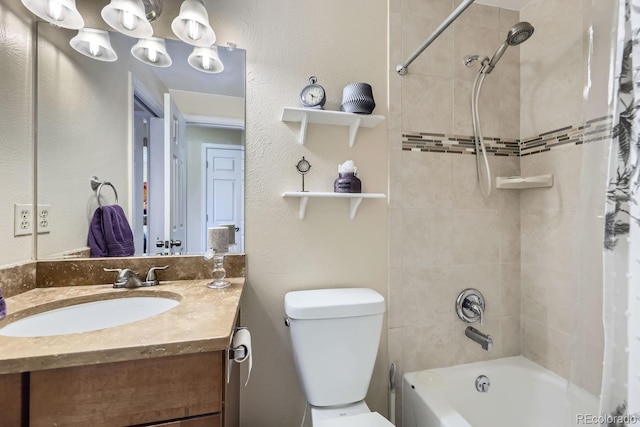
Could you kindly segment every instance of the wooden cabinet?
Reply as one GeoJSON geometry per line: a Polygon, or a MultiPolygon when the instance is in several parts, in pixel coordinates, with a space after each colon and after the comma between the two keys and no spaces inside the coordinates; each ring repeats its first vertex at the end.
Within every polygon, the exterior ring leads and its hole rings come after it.
{"type": "Polygon", "coordinates": [[[222,420],[220,415],[209,415],[211,416],[206,416],[189,419],[185,420],[169,422],[158,424],[154,424],[148,427],[222,427],[222,420]]]}
{"type": "Polygon", "coordinates": [[[225,351],[220,351],[131,361],[39,371],[30,373],[29,425],[33,427],[60,425],[69,426],[108,426],[153,425],[191,427],[222,426],[223,402],[225,398],[225,351]]]}
{"type": "Polygon", "coordinates": [[[22,374],[8,374],[4,375],[0,375],[0,427],[14,427],[22,425],[22,400],[23,378],[22,374]]]}

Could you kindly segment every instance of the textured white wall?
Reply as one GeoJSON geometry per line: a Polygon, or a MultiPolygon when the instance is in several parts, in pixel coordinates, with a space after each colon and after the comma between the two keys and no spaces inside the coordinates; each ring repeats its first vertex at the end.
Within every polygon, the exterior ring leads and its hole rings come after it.
{"type": "MultiPolygon", "coordinates": [[[[300,178],[294,166],[303,155],[314,166],[306,181],[308,190],[331,191],[338,164],[348,159],[354,159],[363,182],[363,191],[387,193],[387,122],[373,129],[361,130],[354,148],[348,149],[348,128],[310,125],[307,145],[297,144],[298,126],[279,121],[284,106],[298,106],[298,95],[310,75],[316,75],[328,92],[327,109],[339,109],[343,86],[355,80],[372,83],[377,108],[373,113],[387,115],[386,82],[387,2],[366,0],[306,2],[248,0],[241,2],[208,2],[219,43],[234,42],[247,51],[246,208],[246,251],[248,255],[248,284],[243,297],[242,322],[252,330],[254,347],[254,369],[248,386],[241,391],[242,425],[246,427],[291,427],[300,425],[305,403],[294,367],[288,330],[283,323],[285,293],[289,290],[338,286],[367,286],[386,294],[387,259],[387,203],[382,200],[365,200],[353,222],[348,217],[348,203],[344,200],[310,200],[305,220],[298,220],[298,200],[281,199],[282,192],[300,190],[300,178]]],[[[386,340],[383,335],[376,368],[367,401],[373,409],[386,413],[387,383],[386,340]]]]}
{"type": "Polygon", "coordinates": [[[1,1],[0,6],[0,77],[0,92],[2,99],[0,106],[0,183],[0,241],[0,265],[10,264],[31,259],[33,246],[33,236],[14,237],[14,203],[32,204],[33,200],[33,182],[32,167],[33,163],[32,124],[32,86],[31,69],[33,61],[32,48],[31,18],[18,1],[1,1]]]}

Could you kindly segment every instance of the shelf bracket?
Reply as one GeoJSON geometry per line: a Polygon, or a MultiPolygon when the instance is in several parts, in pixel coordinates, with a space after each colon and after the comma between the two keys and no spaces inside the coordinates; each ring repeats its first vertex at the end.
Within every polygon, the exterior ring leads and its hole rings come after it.
{"type": "Polygon", "coordinates": [[[307,128],[308,124],[309,116],[307,113],[303,113],[301,121],[300,130],[300,137],[299,142],[302,146],[303,145],[305,144],[307,128]]]}
{"type": "Polygon", "coordinates": [[[359,206],[363,199],[362,197],[358,197],[356,198],[351,198],[350,201],[350,218],[352,221],[355,217],[359,206]]]}
{"type": "Polygon", "coordinates": [[[300,197],[299,219],[301,219],[301,220],[305,218],[307,205],[309,198],[310,197],[300,197]]]}
{"type": "Polygon", "coordinates": [[[354,146],[357,134],[362,121],[362,118],[358,117],[355,121],[350,124],[349,129],[349,147],[353,147],[354,146]]]}

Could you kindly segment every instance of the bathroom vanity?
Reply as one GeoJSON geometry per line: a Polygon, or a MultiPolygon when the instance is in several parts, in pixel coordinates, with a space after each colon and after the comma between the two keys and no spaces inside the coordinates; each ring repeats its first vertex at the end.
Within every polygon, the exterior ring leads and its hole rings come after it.
{"type": "Polygon", "coordinates": [[[0,336],[0,407],[2,411],[0,427],[31,426],[186,426],[238,426],[239,365],[233,366],[231,381],[226,382],[227,353],[234,330],[239,320],[239,305],[245,278],[230,278],[231,287],[220,290],[207,289],[204,279],[167,281],[153,288],[113,289],[112,284],[37,288],[7,299],[9,316],[0,321],[0,328],[15,319],[70,304],[107,299],[157,295],[178,300],[179,304],[166,312],[128,324],[93,331],[63,335],[28,337],[0,336]]]}

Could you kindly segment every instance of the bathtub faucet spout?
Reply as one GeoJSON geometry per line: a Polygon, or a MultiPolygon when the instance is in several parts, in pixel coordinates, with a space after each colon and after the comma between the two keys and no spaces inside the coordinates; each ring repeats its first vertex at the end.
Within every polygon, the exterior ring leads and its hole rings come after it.
{"type": "Polygon", "coordinates": [[[483,333],[472,326],[468,326],[465,331],[465,335],[472,340],[476,342],[481,345],[483,349],[490,352],[493,346],[493,341],[491,336],[483,333]]]}

